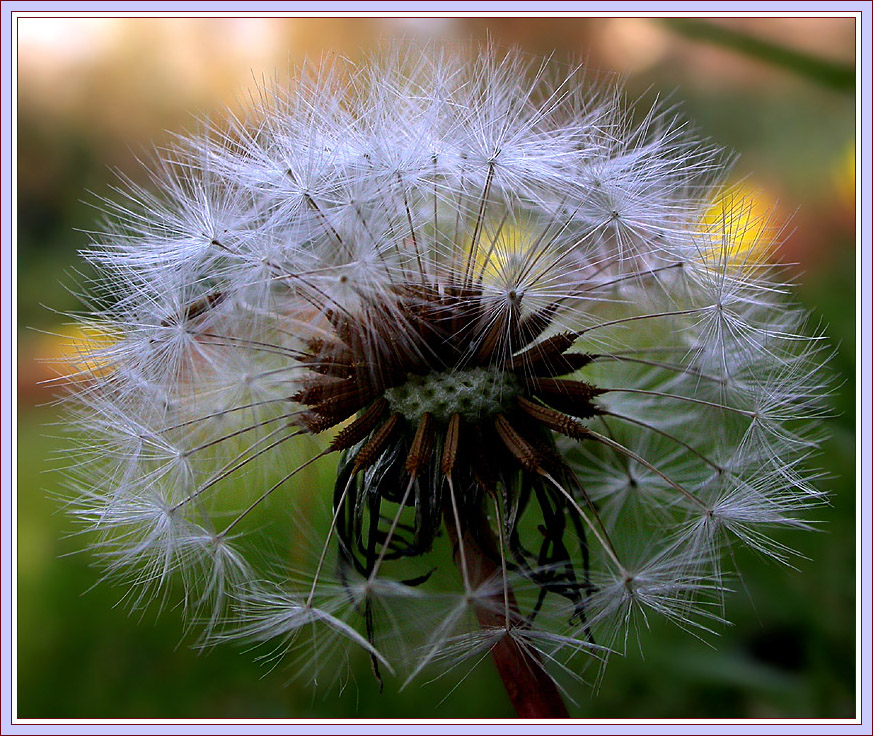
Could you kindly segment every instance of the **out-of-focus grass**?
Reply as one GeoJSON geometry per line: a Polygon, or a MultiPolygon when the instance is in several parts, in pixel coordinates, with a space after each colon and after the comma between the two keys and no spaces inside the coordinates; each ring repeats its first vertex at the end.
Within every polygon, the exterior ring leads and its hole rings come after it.
{"type": "MultiPolygon", "coordinates": [[[[283,664],[272,670],[267,664],[256,661],[257,654],[232,645],[204,651],[197,650],[194,637],[185,634],[181,610],[170,607],[160,612],[159,601],[131,615],[124,601],[125,586],[97,582],[101,576],[90,553],[82,552],[83,539],[68,536],[77,526],[62,510],[63,502],[46,492],[59,486],[59,475],[45,473],[46,461],[63,443],[55,438],[57,414],[52,408],[26,409],[19,422],[19,547],[18,669],[19,717],[28,718],[158,718],[417,717],[428,712],[455,717],[495,716],[512,718],[512,710],[495,673],[483,668],[452,695],[441,710],[434,707],[447,694],[452,684],[447,680],[423,689],[416,685],[396,694],[402,682],[387,676],[386,694],[381,696],[364,652],[353,654],[349,681],[315,694],[283,664]],[[485,704],[480,693],[493,693],[485,704]]],[[[329,487],[326,476],[319,485],[329,487]]]]}

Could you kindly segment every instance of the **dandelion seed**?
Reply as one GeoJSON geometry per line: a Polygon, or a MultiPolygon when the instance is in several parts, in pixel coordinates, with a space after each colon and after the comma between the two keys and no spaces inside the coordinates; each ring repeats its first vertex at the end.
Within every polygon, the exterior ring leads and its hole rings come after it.
{"type": "Polygon", "coordinates": [[[725,581],[721,552],[735,542],[786,562],[790,551],[767,533],[772,527],[804,527],[807,510],[821,500],[807,463],[821,439],[811,421],[822,417],[826,347],[791,301],[763,222],[748,223],[751,206],[733,198],[722,217],[712,215],[725,190],[726,156],[694,135],[673,111],[656,106],[635,124],[619,95],[574,69],[552,78],[549,65],[487,47],[469,61],[461,54],[403,48],[368,66],[325,64],[287,85],[263,89],[250,122],[206,129],[162,152],[147,190],[126,181],[87,254],[100,273],[93,288],[109,306],[81,317],[89,333],[111,335],[77,358],[70,404],[76,451],[69,469],[76,513],[94,533],[110,574],[126,577],[134,605],[173,595],[176,577],[191,619],[204,621],[208,640],[270,641],[275,665],[299,650],[319,682],[337,675],[330,662],[355,647],[370,657],[376,678],[397,673],[407,685],[430,670],[458,670],[491,654],[521,716],[563,716],[564,677],[581,678],[588,661],[600,666],[647,617],[659,615],[701,636],[717,625],[725,581]],[[337,464],[332,494],[316,482],[337,464]],[[318,494],[330,499],[330,512],[317,520],[318,494]]]}

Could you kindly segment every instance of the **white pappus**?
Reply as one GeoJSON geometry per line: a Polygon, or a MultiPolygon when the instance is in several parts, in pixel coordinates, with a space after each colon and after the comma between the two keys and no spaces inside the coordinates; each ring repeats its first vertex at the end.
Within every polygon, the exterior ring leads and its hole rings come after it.
{"type": "Polygon", "coordinates": [[[247,119],[211,124],[159,151],[148,188],[124,180],[85,256],[99,273],[86,298],[98,306],[77,317],[95,339],[83,345],[69,380],[70,462],[65,471],[74,506],[109,574],[129,583],[131,605],[179,599],[208,642],[237,638],[271,642],[277,657],[299,650],[321,677],[356,647],[407,683],[428,669],[457,669],[505,646],[548,678],[580,677],[588,662],[601,663],[625,646],[635,626],[658,614],[699,635],[720,625],[726,547],[742,543],[784,562],[791,552],[767,533],[776,526],[805,527],[807,510],[823,501],[808,463],[819,445],[828,347],[793,303],[767,227],[748,218],[747,203],[723,196],[730,157],[695,134],[674,110],[658,105],[635,117],[619,89],[582,71],[488,46],[471,53],[399,46],[364,66],[335,58],[261,90],[247,119]]]}

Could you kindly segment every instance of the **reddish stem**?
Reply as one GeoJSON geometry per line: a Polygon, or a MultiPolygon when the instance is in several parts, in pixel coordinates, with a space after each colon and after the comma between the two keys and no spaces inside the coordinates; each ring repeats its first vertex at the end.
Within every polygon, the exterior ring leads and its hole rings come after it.
{"type": "MultiPolygon", "coordinates": [[[[521,648],[512,636],[503,636],[490,650],[504,686],[519,717],[549,719],[570,717],[554,681],[546,671],[544,665],[535,651],[521,648]]],[[[467,519],[463,535],[463,553],[470,584],[474,590],[487,581],[497,579],[502,575],[497,544],[490,526],[482,517],[474,520],[467,519]]],[[[504,593],[501,588],[490,595],[489,605],[476,605],[477,618],[483,629],[506,628],[504,593]]],[[[460,544],[452,510],[447,508],[443,518],[453,547],[455,563],[462,569],[460,544]]],[[[510,587],[508,594],[510,613],[510,625],[520,625],[521,618],[513,592],[510,587]]]]}

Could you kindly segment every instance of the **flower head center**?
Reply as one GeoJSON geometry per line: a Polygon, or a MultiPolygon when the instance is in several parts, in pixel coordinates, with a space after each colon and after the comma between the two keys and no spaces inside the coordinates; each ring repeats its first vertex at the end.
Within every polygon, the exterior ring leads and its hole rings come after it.
{"type": "Polygon", "coordinates": [[[466,420],[474,423],[507,410],[520,391],[518,380],[512,373],[498,370],[478,367],[472,369],[430,373],[425,375],[411,374],[405,383],[386,390],[385,396],[392,410],[402,415],[411,422],[416,423],[428,412],[438,423],[447,423],[455,412],[466,420]]]}

